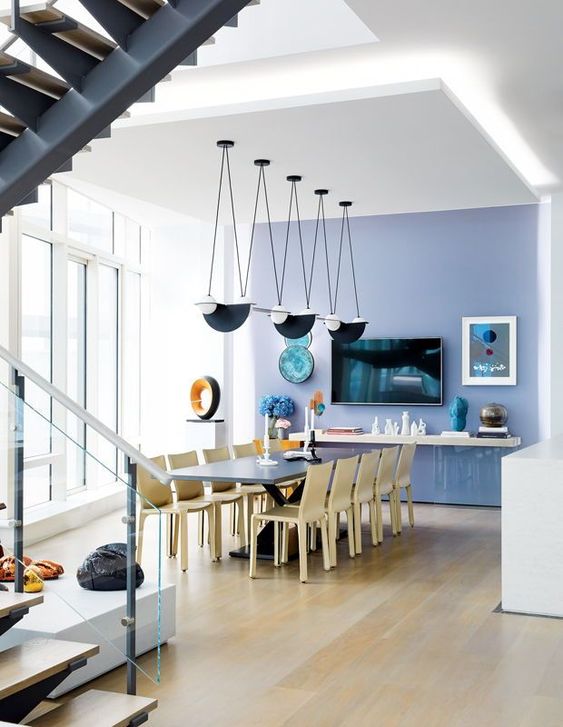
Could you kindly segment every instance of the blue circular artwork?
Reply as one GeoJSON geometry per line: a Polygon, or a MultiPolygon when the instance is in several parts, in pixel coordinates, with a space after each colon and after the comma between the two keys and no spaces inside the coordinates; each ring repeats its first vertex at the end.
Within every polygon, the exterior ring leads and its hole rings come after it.
{"type": "Polygon", "coordinates": [[[280,356],[279,361],[279,370],[283,378],[290,383],[299,384],[309,379],[313,372],[314,368],[314,358],[308,349],[299,345],[291,345],[284,350],[280,356]]]}
{"type": "Polygon", "coordinates": [[[294,346],[300,346],[304,347],[308,349],[312,342],[312,333],[310,332],[304,336],[296,339],[285,338],[285,343],[287,347],[294,346]]]}

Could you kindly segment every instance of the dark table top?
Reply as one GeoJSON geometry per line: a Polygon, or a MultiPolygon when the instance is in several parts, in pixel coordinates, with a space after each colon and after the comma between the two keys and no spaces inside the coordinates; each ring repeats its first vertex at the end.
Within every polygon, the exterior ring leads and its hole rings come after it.
{"type": "MultiPolygon", "coordinates": [[[[244,484],[251,484],[258,483],[268,485],[273,485],[305,476],[308,468],[312,464],[302,460],[284,460],[282,451],[271,454],[271,459],[278,461],[278,466],[265,466],[257,464],[257,457],[253,456],[184,468],[171,470],[170,474],[177,480],[188,481],[202,481],[234,482],[244,484]]],[[[348,448],[344,449],[323,448],[316,450],[323,462],[349,457],[366,452],[365,448],[356,450],[348,448]]]]}

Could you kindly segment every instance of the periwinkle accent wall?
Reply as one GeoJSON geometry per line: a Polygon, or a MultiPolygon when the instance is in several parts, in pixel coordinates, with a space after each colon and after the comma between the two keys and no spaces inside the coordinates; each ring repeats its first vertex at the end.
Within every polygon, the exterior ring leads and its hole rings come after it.
{"type": "MultiPolygon", "coordinates": [[[[511,430],[528,445],[538,441],[538,372],[543,359],[538,347],[538,206],[520,206],[358,218],[351,218],[361,312],[370,322],[364,337],[442,336],[444,343],[444,407],[409,407],[412,415],[427,420],[429,434],[449,429],[448,404],[457,393],[469,399],[468,429],[476,430],[480,405],[495,400],[508,406],[511,430]],[[514,387],[462,387],[461,382],[461,317],[483,315],[518,315],[518,385],[514,387]]],[[[253,364],[255,375],[254,399],[265,393],[285,393],[293,397],[299,409],[293,420],[295,430],[303,429],[303,407],[316,388],[324,391],[327,409],[318,426],[361,425],[368,432],[374,416],[400,418],[403,407],[330,405],[330,338],[320,321],[314,325],[312,351],[316,363],[314,375],[303,385],[288,384],[278,372],[278,358],[285,345],[267,316],[253,314],[251,335],[247,337],[246,364],[239,353],[240,365],[253,364]]],[[[258,305],[267,306],[277,303],[266,226],[260,226],[256,237],[252,276],[251,295],[258,305]]],[[[296,234],[291,239],[283,304],[292,310],[301,310],[305,303],[296,234]]],[[[318,246],[311,304],[322,315],[329,310],[324,253],[318,246]]],[[[355,316],[348,258],[344,257],[338,313],[349,321],[355,316]]],[[[419,499],[435,499],[430,463],[431,450],[419,457],[421,467],[426,463],[425,482],[420,482],[419,499]]],[[[336,253],[341,221],[333,219],[327,222],[333,274],[336,268],[336,253]]],[[[315,221],[306,221],[303,225],[307,261],[311,259],[315,221]]],[[[274,224],[275,243],[280,264],[285,237],[285,224],[274,224]]],[[[261,431],[261,421],[256,417],[256,431],[261,431]]]]}

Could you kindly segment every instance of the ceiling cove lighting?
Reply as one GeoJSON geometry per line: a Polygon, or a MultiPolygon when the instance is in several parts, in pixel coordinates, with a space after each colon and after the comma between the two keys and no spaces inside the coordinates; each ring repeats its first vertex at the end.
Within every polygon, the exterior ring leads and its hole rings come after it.
{"type": "Polygon", "coordinates": [[[323,226],[330,313],[323,319],[330,336],[336,341],[342,343],[351,343],[361,338],[368,322],[360,314],[351,234],[348,210],[353,204],[349,201],[341,201],[339,204],[342,209],[342,218],[338,257],[337,273],[334,296],[334,302],[332,299],[330,273],[330,267],[326,234],[324,207],[323,198],[327,191],[317,189],[315,193],[319,195],[319,207],[317,223],[317,230],[319,225],[319,218],[321,218],[323,226]],[[343,322],[336,314],[341,272],[344,240],[347,236],[357,316],[351,323],[343,322]]]}
{"type": "MultiPolygon", "coordinates": [[[[250,313],[252,305],[245,293],[240,258],[230,164],[229,155],[229,149],[234,148],[234,142],[229,140],[218,140],[217,145],[222,151],[220,174],[210,270],[208,290],[207,295],[202,296],[196,304],[209,326],[220,332],[231,332],[239,328],[246,320],[250,313]],[[238,302],[233,304],[221,304],[212,295],[212,288],[214,268],[216,257],[216,248],[223,183],[226,172],[229,195],[240,290],[240,298],[238,302]]],[[[246,281],[248,282],[248,271],[247,269],[246,281]]],[[[250,258],[247,266],[250,267],[250,258]]]]}

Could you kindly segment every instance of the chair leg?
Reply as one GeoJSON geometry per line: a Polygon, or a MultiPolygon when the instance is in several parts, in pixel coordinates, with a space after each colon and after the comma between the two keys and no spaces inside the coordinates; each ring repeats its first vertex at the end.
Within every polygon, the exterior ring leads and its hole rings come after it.
{"type": "Polygon", "coordinates": [[[145,522],[147,515],[141,511],[139,514],[139,520],[137,538],[137,543],[136,560],[140,565],[142,558],[142,554],[144,534],[144,528],[145,522]]]}
{"type": "Polygon", "coordinates": [[[300,582],[305,583],[307,580],[307,528],[306,524],[300,522],[298,525],[299,557],[300,582]]]}
{"type": "Polygon", "coordinates": [[[369,505],[370,525],[372,544],[375,548],[378,544],[377,531],[377,520],[376,515],[375,500],[370,500],[369,505]]]}
{"type": "Polygon", "coordinates": [[[280,567],[280,522],[274,520],[274,567],[280,567]]]}
{"type": "Polygon", "coordinates": [[[236,530],[238,535],[239,535],[240,545],[242,547],[246,546],[247,542],[246,536],[246,532],[244,520],[244,498],[240,498],[236,503],[238,508],[237,513],[238,513],[236,530]]]}
{"type": "Polygon", "coordinates": [[[245,497],[246,511],[246,521],[245,523],[246,541],[247,546],[250,542],[251,536],[251,518],[254,513],[255,509],[255,495],[248,495],[245,497]]]}
{"type": "Polygon", "coordinates": [[[354,526],[353,508],[351,507],[346,511],[347,521],[348,538],[349,554],[350,558],[354,558],[356,553],[355,547],[354,526]]]}
{"type": "Polygon", "coordinates": [[[172,547],[172,551],[171,553],[172,557],[176,557],[178,552],[179,525],[179,519],[178,515],[173,515],[172,518],[173,538],[172,547]]]}
{"type": "MultiPolygon", "coordinates": [[[[215,522],[215,508],[213,505],[207,508],[208,520],[208,525],[210,532],[214,534],[216,525],[215,522]]],[[[216,540],[215,536],[210,538],[210,544],[211,558],[212,562],[217,562],[216,545],[216,540]]],[[[204,511],[199,511],[203,518],[204,511]]]]}
{"type": "Polygon", "coordinates": [[[288,555],[289,545],[288,540],[289,542],[289,525],[286,521],[284,524],[283,522],[282,539],[282,557],[281,559],[283,564],[287,564],[289,559],[288,555]]]}
{"type": "Polygon", "coordinates": [[[382,509],[382,505],[381,496],[378,492],[375,496],[375,504],[377,527],[377,537],[378,543],[383,543],[383,528],[382,509]]]}
{"type": "Polygon", "coordinates": [[[354,527],[355,549],[356,554],[362,554],[361,529],[361,503],[355,503],[353,508],[354,512],[354,527]]]}
{"type": "Polygon", "coordinates": [[[340,527],[341,513],[339,512],[337,513],[336,514],[336,540],[340,540],[340,535],[341,525],[340,527]]]}
{"type": "Polygon", "coordinates": [[[166,548],[166,556],[171,559],[172,553],[173,523],[173,514],[165,514],[166,526],[165,530],[166,548]]]}
{"type": "Polygon", "coordinates": [[[393,537],[398,534],[397,525],[397,513],[395,492],[394,490],[389,493],[389,506],[393,537]]]}
{"type": "Polygon", "coordinates": [[[317,536],[316,523],[311,523],[310,526],[310,550],[312,551],[316,551],[317,545],[316,546],[317,536]]]}
{"type": "Polygon", "coordinates": [[[325,515],[320,521],[322,544],[323,562],[323,566],[325,571],[330,571],[331,566],[329,550],[329,540],[328,536],[327,519],[325,515]]]}
{"type": "Polygon", "coordinates": [[[249,572],[249,578],[256,578],[257,550],[257,542],[259,522],[258,515],[254,514],[251,520],[251,534],[250,549],[249,572]]]}
{"type": "Polygon", "coordinates": [[[333,568],[337,566],[336,529],[337,525],[337,514],[335,513],[329,512],[328,517],[328,534],[329,546],[330,564],[333,568]]]}
{"type": "Polygon", "coordinates": [[[198,541],[199,547],[204,547],[204,514],[202,510],[198,514],[198,541]]]}
{"type": "Polygon", "coordinates": [[[180,521],[180,547],[181,551],[180,562],[182,572],[186,572],[188,568],[188,522],[187,513],[185,511],[179,515],[180,521]]]}
{"type": "Polygon", "coordinates": [[[233,536],[237,535],[236,534],[236,506],[234,503],[230,505],[230,534],[233,536]]]}
{"type": "Polygon", "coordinates": [[[408,511],[409,523],[411,527],[414,527],[414,510],[412,494],[412,488],[410,484],[406,487],[406,491],[408,506],[408,511]]]}
{"type": "Polygon", "coordinates": [[[215,550],[217,559],[222,559],[222,506],[220,502],[215,505],[215,532],[210,536],[215,538],[215,550]]]}
{"type": "Polygon", "coordinates": [[[400,536],[402,532],[402,513],[401,494],[401,490],[396,488],[395,493],[396,501],[397,523],[397,532],[400,536]]]}

